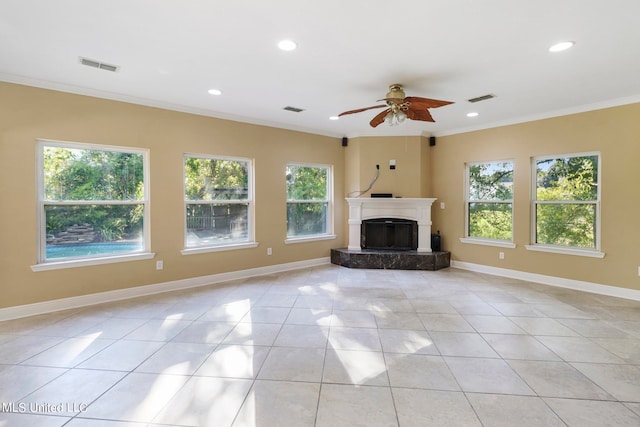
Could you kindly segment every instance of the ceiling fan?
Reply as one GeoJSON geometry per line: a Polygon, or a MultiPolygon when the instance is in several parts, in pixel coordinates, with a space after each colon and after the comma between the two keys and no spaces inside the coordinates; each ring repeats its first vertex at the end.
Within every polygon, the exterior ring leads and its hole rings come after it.
{"type": "Polygon", "coordinates": [[[401,84],[391,84],[385,98],[377,101],[385,101],[386,105],[379,105],[347,111],[339,114],[338,117],[350,114],[358,113],[372,109],[388,107],[387,109],[375,116],[370,122],[371,127],[375,127],[384,122],[392,126],[402,123],[407,119],[423,121],[435,122],[428,109],[440,107],[446,105],[452,104],[453,102],[432,99],[419,97],[406,97],[403,88],[401,84]]]}

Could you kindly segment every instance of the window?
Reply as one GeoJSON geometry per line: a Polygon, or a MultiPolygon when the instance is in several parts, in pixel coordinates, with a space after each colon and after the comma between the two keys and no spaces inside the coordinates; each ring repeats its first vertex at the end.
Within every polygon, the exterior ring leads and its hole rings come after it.
{"type": "Polygon", "coordinates": [[[331,215],[332,192],[331,190],[331,166],[289,163],[286,167],[287,219],[287,238],[302,238],[310,236],[328,236],[332,232],[330,219],[331,215]]]}
{"type": "Polygon", "coordinates": [[[242,247],[245,243],[253,242],[252,212],[253,208],[252,183],[252,162],[248,159],[185,155],[184,163],[186,227],[185,240],[185,248],[217,248],[242,247]]]}
{"type": "Polygon", "coordinates": [[[513,161],[501,161],[499,162],[475,163],[467,164],[466,171],[466,226],[467,242],[479,239],[512,242],[513,218],[513,161]]]}
{"type": "Polygon", "coordinates": [[[533,239],[534,245],[599,251],[599,214],[600,210],[599,169],[599,154],[595,153],[583,154],[534,158],[533,162],[535,167],[533,200],[534,234],[533,239]]]}
{"type": "Polygon", "coordinates": [[[147,154],[144,150],[47,141],[40,141],[38,145],[40,249],[39,263],[113,257],[148,251],[148,193],[146,185],[147,154]]]}

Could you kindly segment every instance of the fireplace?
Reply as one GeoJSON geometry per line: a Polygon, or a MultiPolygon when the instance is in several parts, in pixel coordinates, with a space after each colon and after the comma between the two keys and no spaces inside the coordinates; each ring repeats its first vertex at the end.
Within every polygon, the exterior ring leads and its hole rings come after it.
{"type": "Polygon", "coordinates": [[[417,229],[416,245],[414,249],[418,252],[431,252],[431,207],[436,198],[346,198],[349,205],[349,233],[348,250],[362,250],[362,223],[367,220],[386,219],[415,221],[417,229]]]}
{"type": "Polygon", "coordinates": [[[442,251],[433,252],[431,245],[431,208],[434,198],[347,198],[349,209],[348,229],[349,233],[348,248],[331,249],[331,260],[333,264],[349,268],[416,270],[439,270],[450,266],[450,252],[442,251]]]}
{"type": "Polygon", "coordinates": [[[407,250],[416,250],[418,242],[418,228],[417,221],[393,218],[377,218],[362,221],[361,232],[361,249],[406,251],[407,250]]]}

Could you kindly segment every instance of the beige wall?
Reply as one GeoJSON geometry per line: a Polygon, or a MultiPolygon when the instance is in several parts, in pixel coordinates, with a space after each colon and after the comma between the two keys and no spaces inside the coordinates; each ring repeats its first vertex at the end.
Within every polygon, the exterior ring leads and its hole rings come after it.
{"type": "Polygon", "coordinates": [[[380,165],[380,176],[369,193],[364,197],[369,197],[371,193],[392,193],[394,197],[429,197],[428,160],[428,139],[417,136],[408,137],[363,137],[350,139],[348,146],[345,151],[345,165],[353,169],[346,172],[346,193],[348,194],[366,189],[375,175],[376,165],[380,165]],[[396,169],[392,171],[389,167],[389,160],[396,160],[396,169]]]}
{"type": "Polygon", "coordinates": [[[36,302],[329,256],[329,249],[345,246],[346,212],[343,200],[348,193],[366,188],[375,173],[375,164],[380,164],[380,177],[371,192],[389,192],[402,197],[435,197],[433,230],[441,230],[444,249],[451,251],[454,260],[640,290],[638,270],[640,263],[638,213],[640,209],[640,104],[625,106],[438,138],[436,146],[430,148],[426,137],[372,137],[350,138],[348,147],[342,147],[340,139],[241,123],[10,84],[0,83],[0,308],[36,302]],[[149,260],[33,273],[29,267],[37,262],[35,145],[38,138],[150,149],[151,247],[157,258],[149,260]],[[532,156],[575,153],[599,150],[602,161],[602,249],[607,257],[600,259],[526,251],[530,236],[530,160],[532,156]],[[184,152],[255,158],[257,248],[184,256],[180,254],[183,244],[182,158],[184,152]],[[464,236],[464,170],[466,162],[512,159],[515,163],[514,249],[462,244],[458,239],[464,236]],[[336,207],[335,240],[286,245],[284,168],[287,161],[333,164],[336,207]],[[155,260],[162,259],[166,269],[155,271],[155,260]],[[390,159],[396,159],[397,170],[389,170],[390,159]],[[266,256],[266,247],[273,247],[273,256],[266,256]],[[504,261],[497,258],[500,251],[506,254],[504,261]],[[445,202],[446,209],[440,210],[439,202],[445,202]]]}
{"type": "Polygon", "coordinates": [[[434,228],[442,231],[444,249],[451,251],[453,260],[633,289],[640,289],[638,270],[640,263],[640,167],[640,103],[572,115],[438,138],[436,147],[433,147],[432,177],[435,197],[445,202],[445,210],[434,205],[433,214],[434,228]],[[531,156],[578,153],[596,151],[601,153],[601,189],[602,207],[601,222],[602,250],[606,255],[604,259],[527,251],[524,246],[530,243],[531,227],[530,196],[531,192],[531,156]],[[514,162],[514,242],[518,247],[512,249],[464,244],[458,240],[464,236],[464,179],[466,162],[502,160],[511,158],[514,162]],[[505,252],[505,260],[498,260],[499,252],[505,252]]]}
{"type": "Polygon", "coordinates": [[[344,205],[342,193],[344,186],[344,154],[340,139],[241,123],[4,83],[0,85],[0,308],[112,290],[311,259],[328,257],[331,248],[344,246],[344,205]],[[37,138],[150,149],[151,250],[156,253],[156,259],[32,273],[30,266],[35,264],[37,255],[35,146],[37,138]],[[184,152],[244,157],[255,159],[257,248],[183,256],[183,189],[182,164],[184,152]],[[335,210],[337,239],[333,240],[285,245],[286,222],[284,170],[287,161],[319,163],[334,166],[335,210]],[[164,260],[164,270],[156,271],[154,262],[159,259],[164,260]],[[267,256],[266,247],[273,247],[273,256],[267,256]]]}
{"type": "Polygon", "coordinates": [[[421,174],[420,183],[421,181],[421,190],[420,197],[427,198],[433,197],[433,181],[431,176],[432,174],[432,157],[433,149],[429,145],[429,137],[421,137],[420,144],[421,174]]]}

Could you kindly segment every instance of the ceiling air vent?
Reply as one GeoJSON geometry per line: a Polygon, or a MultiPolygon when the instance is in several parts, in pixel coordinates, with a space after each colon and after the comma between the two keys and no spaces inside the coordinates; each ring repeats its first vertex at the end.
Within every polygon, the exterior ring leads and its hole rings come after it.
{"type": "Polygon", "coordinates": [[[80,63],[83,65],[92,67],[109,71],[114,72],[118,71],[119,67],[118,66],[105,63],[85,58],[81,57],[80,58],[80,63]]]}
{"type": "Polygon", "coordinates": [[[304,109],[299,108],[290,106],[286,106],[286,107],[282,108],[287,111],[290,111],[298,113],[304,111],[304,109]]]}
{"type": "Polygon", "coordinates": [[[494,98],[497,96],[493,94],[488,94],[486,95],[485,95],[469,99],[468,98],[468,102],[473,103],[483,101],[494,98]]]}

